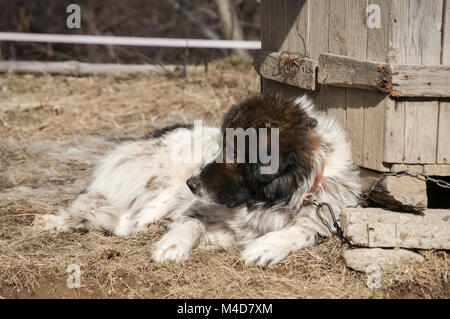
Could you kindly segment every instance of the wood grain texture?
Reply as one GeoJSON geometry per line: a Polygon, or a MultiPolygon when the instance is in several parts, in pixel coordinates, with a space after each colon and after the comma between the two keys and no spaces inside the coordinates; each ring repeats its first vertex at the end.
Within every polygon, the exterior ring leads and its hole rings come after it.
{"type": "Polygon", "coordinates": [[[440,176],[450,176],[450,165],[424,165],[424,173],[429,175],[440,176]]]}
{"type": "Polygon", "coordinates": [[[442,36],[443,34],[442,45],[442,55],[441,64],[448,65],[450,65],[450,1],[448,0],[444,0],[444,4],[443,9],[445,10],[443,13],[443,25],[443,31],[442,36]]]}
{"type": "Polygon", "coordinates": [[[394,164],[390,167],[390,171],[392,172],[407,171],[414,173],[424,173],[424,165],[416,164],[417,165],[398,164],[394,164]]]}
{"type": "Polygon", "coordinates": [[[409,164],[413,164],[417,163],[422,164],[432,164],[436,162],[437,127],[438,125],[438,101],[428,101],[426,102],[406,102],[405,109],[405,144],[404,163],[409,164]]]}
{"type": "Polygon", "coordinates": [[[438,139],[437,152],[437,164],[450,164],[450,102],[440,102],[439,109],[438,139]]]}
{"type": "MultiPolygon", "coordinates": [[[[364,137],[363,166],[367,168],[375,169],[379,171],[386,171],[389,169],[382,162],[384,149],[385,117],[385,111],[387,98],[383,93],[372,91],[365,91],[364,137]]],[[[366,58],[369,60],[383,63],[387,61],[388,43],[388,20],[391,4],[391,0],[370,0],[369,4],[380,5],[381,23],[381,28],[367,28],[367,54],[366,58]]]]}
{"type": "Polygon", "coordinates": [[[324,53],[329,52],[329,20],[330,0],[314,0],[309,2],[309,22],[310,20],[309,29],[309,53],[310,57],[314,59],[318,59],[320,53],[324,53]],[[315,22],[320,21],[320,24],[315,22]]]}
{"type": "Polygon", "coordinates": [[[389,95],[396,97],[409,97],[413,96],[430,97],[450,97],[450,65],[446,66],[442,65],[392,65],[392,91],[389,95]]]}
{"type": "Polygon", "coordinates": [[[326,84],[335,86],[368,89],[372,89],[387,93],[391,92],[391,69],[389,65],[385,63],[372,62],[366,60],[351,58],[345,56],[333,54],[321,54],[319,57],[319,63],[318,82],[321,84],[326,84]]]}
{"type": "Polygon", "coordinates": [[[402,163],[404,154],[404,115],[405,117],[404,106],[405,102],[401,101],[395,101],[389,98],[386,103],[385,116],[384,146],[383,155],[383,162],[390,163],[402,163]]]}
{"type": "MultiPolygon", "coordinates": [[[[406,64],[436,65],[440,64],[441,54],[441,33],[443,0],[430,1],[410,0],[408,11],[408,26],[407,31],[408,36],[405,43],[400,45],[405,45],[407,49],[405,52],[406,56],[406,64]]],[[[439,110],[438,102],[423,102],[409,101],[405,103],[405,140],[404,163],[411,164],[415,163],[426,164],[434,164],[436,161],[438,110],[439,110]]]]}
{"type": "MultiPolygon", "coordinates": [[[[405,131],[404,129],[405,121],[404,117],[405,113],[405,102],[399,101],[388,100],[385,109],[385,124],[383,152],[383,161],[389,163],[402,163],[404,156],[404,148],[405,144],[404,135],[405,131]]],[[[391,11],[389,16],[388,25],[389,30],[388,53],[387,62],[391,64],[407,64],[407,47],[406,45],[409,34],[409,28],[408,24],[409,18],[409,0],[403,0],[401,1],[393,1],[391,5],[391,11]]]]}
{"type": "MultiPolygon", "coordinates": [[[[287,51],[304,53],[303,45],[297,33],[303,34],[308,31],[301,28],[309,24],[305,21],[305,15],[307,18],[308,6],[306,0],[281,0],[277,1],[269,0],[261,0],[262,50],[277,52],[287,51]],[[303,22],[297,22],[299,18],[303,22]]],[[[265,94],[281,94],[287,97],[301,96],[309,91],[294,86],[268,79],[261,78],[261,91],[265,94]]],[[[308,45],[309,42],[305,42],[307,51],[309,50],[308,45]]],[[[306,40],[309,38],[306,34],[306,40]]]]}
{"type": "MultiPolygon", "coordinates": [[[[349,140],[351,144],[353,158],[356,164],[363,165],[364,121],[364,99],[365,91],[361,89],[346,88],[346,116],[345,129],[349,140]]],[[[369,2],[368,0],[353,0],[349,2],[347,18],[347,37],[348,41],[347,56],[351,58],[366,59],[367,49],[367,9],[369,2]]]]}
{"type": "Polygon", "coordinates": [[[300,55],[266,51],[259,51],[254,58],[254,66],[256,70],[263,78],[272,80],[309,90],[316,90],[316,78],[318,62],[308,58],[303,58],[300,55]]]}
{"type": "Polygon", "coordinates": [[[352,153],[355,163],[359,165],[363,165],[363,146],[364,138],[363,134],[364,130],[364,90],[360,89],[346,89],[346,116],[345,127],[346,133],[351,145],[352,153]]]}
{"type": "MultiPolygon", "coordinates": [[[[347,32],[347,26],[348,6],[349,0],[330,0],[329,5],[329,30],[328,39],[329,53],[333,53],[342,55],[346,55],[348,47],[347,32]]],[[[330,115],[336,118],[344,128],[346,124],[346,89],[337,87],[326,86],[322,86],[322,95],[321,100],[322,108],[330,115]]]]}

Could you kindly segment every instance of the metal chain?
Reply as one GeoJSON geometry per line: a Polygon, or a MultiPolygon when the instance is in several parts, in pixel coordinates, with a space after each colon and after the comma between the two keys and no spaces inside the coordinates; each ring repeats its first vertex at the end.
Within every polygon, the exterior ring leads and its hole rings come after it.
{"type": "MultiPolygon", "coordinates": [[[[335,234],[342,239],[346,239],[344,238],[342,229],[339,224],[337,220],[332,207],[329,203],[325,202],[320,203],[316,200],[309,199],[307,203],[316,206],[316,212],[319,218],[322,222],[327,228],[331,234],[335,234]],[[327,221],[322,215],[320,211],[324,207],[326,207],[333,221],[333,226],[335,229],[335,231],[327,221]]],[[[362,196],[360,203],[368,199],[370,194],[383,179],[387,176],[401,177],[404,176],[410,176],[426,182],[432,182],[443,188],[450,189],[450,183],[443,180],[435,179],[425,174],[421,173],[414,173],[407,171],[400,171],[398,172],[388,172],[384,173],[374,182],[372,184],[369,190],[364,194],[362,196]]]]}
{"type": "Polygon", "coordinates": [[[388,172],[384,173],[384,175],[397,177],[408,176],[414,177],[420,180],[427,182],[432,182],[439,186],[443,188],[450,189],[450,183],[443,180],[435,179],[423,173],[414,173],[407,171],[400,171],[398,172],[388,172]]]}
{"type": "Polygon", "coordinates": [[[316,200],[312,200],[311,204],[315,206],[316,206],[316,212],[318,216],[321,221],[327,228],[331,234],[335,234],[342,239],[344,239],[343,232],[334,213],[334,211],[332,207],[329,203],[325,202],[320,203],[316,200]],[[327,221],[322,215],[319,211],[324,207],[326,207],[333,221],[333,226],[335,229],[334,231],[331,226],[327,221]]]}

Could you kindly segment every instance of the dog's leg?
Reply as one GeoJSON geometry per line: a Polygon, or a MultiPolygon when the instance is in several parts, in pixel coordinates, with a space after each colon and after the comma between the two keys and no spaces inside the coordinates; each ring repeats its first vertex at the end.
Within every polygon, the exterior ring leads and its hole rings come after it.
{"type": "Polygon", "coordinates": [[[88,193],[84,194],[80,194],[72,203],[68,209],[61,209],[57,215],[37,215],[32,227],[37,231],[53,231],[62,232],[75,231],[98,230],[114,233],[114,228],[117,224],[119,217],[127,212],[126,210],[111,204],[105,197],[97,193],[88,193]]]}
{"type": "Polygon", "coordinates": [[[303,248],[314,245],[317,241],[318,229],[310,219],[306,217],[301,217],[292,225],[276,231],[270,232],[257,238],[246,246],[241,255],[245,265],[249,266],[254,265],[264,267],[272,267],[290,254],[303,248]]]}
{"type": "Polygon", "coordinates": [[[152,257],[153,260],[160,263],[167,262],[183,263],[189,258],[191,251],[197,244],[201,236],[204,234],[205,230],[204,224],[200,221],[194,218],[186,217],[182,217],[179,221],[175,222],[171,225],[168,233],[164,235],[160,241],[156,245],[153,252],[152,257]]]}

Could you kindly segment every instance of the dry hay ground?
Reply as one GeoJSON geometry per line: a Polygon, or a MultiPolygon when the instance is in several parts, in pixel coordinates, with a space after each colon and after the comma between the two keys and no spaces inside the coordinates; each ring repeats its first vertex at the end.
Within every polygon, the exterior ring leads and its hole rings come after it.
{"type": "Polygon", "coordinates": [[[202,118],[206,123],[217,124],[230,105],[259,91],[259,79],[250,64],[227,60],[214,62],[206,73],[202,70],[191,72],[185,77],[175,73],[144,75],[75,77],[65,76],[3,74],[0,78],[0,187],[0,297],[60,298],[64,297],[203,298],[307,298],[434,297],[449,298],[448,276],[449,262],[448,254],[444,252],[421,252],[427,261],[422,266],[404,268],[395,273],[383,274],[382,289],[369,290],[366,286],[367,275],[347,269],[340,255],[345,246],[337,238],[332,238],[315,247],[305,249],[293,255],[273,269],[245,268],[237,252],[216,252],[195,250],[191,259],[183,265],[162,265],[153,263],[150,258],[152,244],[168,229],[165,222],[152,225],[147,233],[124,238],[105,235],[99,232],[80,233],[42,234],[33,233],[29,227],[35,214],[55,212],[60,207],[65,207],[86,184],[95,161],[114,145],[116,138],[141,137],[155,129],[174,122],[188,122],[202,118]],[[82,273],[80,289],[69,289],[66,285],[68,264],[79,264],[82,273]]]}

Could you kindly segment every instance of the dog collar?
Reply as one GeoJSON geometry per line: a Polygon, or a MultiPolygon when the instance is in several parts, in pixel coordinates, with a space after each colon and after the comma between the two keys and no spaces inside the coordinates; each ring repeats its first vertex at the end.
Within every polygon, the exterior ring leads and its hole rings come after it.
{"type": "Polygon", "coordinates": [[[323,159],[321,162],[321,169],[319,173],[316,177],[314,181],[313,185],[310,190],[308,195],[307,195],[303,201],[303,205],[307,205],[307,204],[311,203],[313,195],[317,189],[322,179],[324,172],[325,165],[325,161],[323,159]]]}

